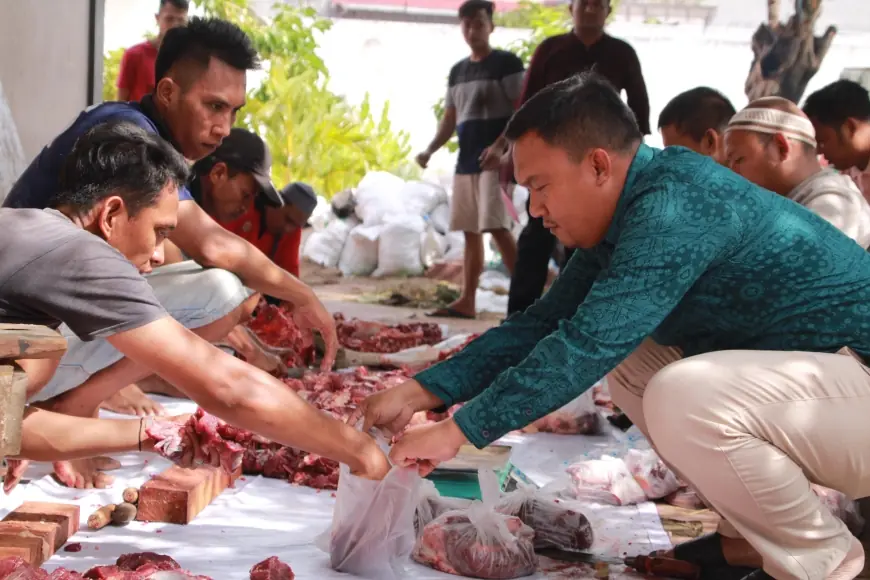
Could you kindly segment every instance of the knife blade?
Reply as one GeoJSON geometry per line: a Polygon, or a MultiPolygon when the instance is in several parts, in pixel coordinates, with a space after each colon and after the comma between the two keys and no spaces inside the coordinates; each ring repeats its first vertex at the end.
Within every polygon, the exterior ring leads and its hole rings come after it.
{"type": "Polygon", "coordinates": [[[602,556],[586,552],[561,550],[553,548],[548,548],[540,550],[535,550],[538,554],[554,560],[592,564],[600,563],[617,564],[621,565],[625,563],[623,559],[602,556]]]}

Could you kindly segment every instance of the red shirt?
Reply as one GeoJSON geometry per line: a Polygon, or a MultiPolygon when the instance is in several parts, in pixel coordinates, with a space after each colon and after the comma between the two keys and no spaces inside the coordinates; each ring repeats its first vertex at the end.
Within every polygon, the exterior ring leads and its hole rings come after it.
{"type": "Polygon", "coordinates": [[[121,62],[117,85],[118,89],[125,89],[130,91],[128,101],[138,101],[144,96],[152,92],[155,84],[155,67],[158,49],[151,41],[147,40],[130,48],[125,51],[121,62]]]}
{"type": "Polygon", "coordinates": [[[299,257],[302,238],[302,229],[297,229],[293,233],[280,236],[276,240],[275,236],[265,231],[265,221],[263,213],[253,205],[246,213],[232,222],[220,222],[223,227],[248,241],[259,249],[276,264],[298,278],[300,274],[300,262],[299,257]]]}

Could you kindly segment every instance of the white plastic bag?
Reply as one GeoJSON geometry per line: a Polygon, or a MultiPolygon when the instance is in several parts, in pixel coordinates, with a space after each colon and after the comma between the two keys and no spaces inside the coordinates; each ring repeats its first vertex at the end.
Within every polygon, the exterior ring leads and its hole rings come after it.
{"type": "Polygon", "coordinates": [[[629,449],[625,456],[624,460],[629,471],[645,493],[647,498],[651,500],[661,499],[679,490],[681,485],[677,477],[652,449],[643,450],[637,449],[629,449]]]}
{"type": "Polygon", "coordinates": [[[437,206],[429,215],[430,222],[441,235],[449,233],[450,219],[450,207],[448,203],[444,203],[437,206]]]}
{"type": "Polygon", "coordinates": [[[587,460],[569,466],[566,471],[571,478],[571,484],[567,491],[569,495],[577,499],[620,506],[636,504],[646,501],[646,496],[643,490],[630,473],[624,461],[620,459],[604,455],[600,460],[587,460]]]}
{"type": "Polygon", "coordinates": [[[447,250],[446,242],[443,235],[437,232],[433,226],[429,225],[421,236],[421,260],[425,268],[428,268],[442,259],[447,250]]]}
{"type": "Polygon", "coordinates": [[[378,265],[378,254],[379,236],[384,226],[378,225],[371,226],[359,225],[351,230],[343,249],[338,263],[338,267],[344,276],[370,276],[378,265]]]}
{"type": "Polygon", "coordinates": [[[324,229],[312,232],[309,236],[302,251],[302,256],[315,263],[323,266],[333,268],[337,267],[341,254],[350,232],[359,222],[351,217],[345,220],[331,219],[324,229]]]}
{"type": "Polygon", "coordinates": [[[431,480],[425,479],[421,483],[418,496],[418,501],[415,513],[415,531],[419,537],[426,525],[430,523],[448,511],[465,510],[470,507],[472,500],[461,498],[442,497],[431,480]]]}
{"type": "Polygon", "coordinates": [[[528,433],[542,432],[560,434],[580,434],[587,435],[600,433],[603,423],[596,409],[591,389],[559,409],[535,421],[521,431],[528,433]]]}
{"type": "Polygon", "coordinates": [[[423,217],[428,215],[440,205],[448,202],[448,196],[446,190],[440,186],[433,183],[418,181],[405,182],[399,194],[402,200],[402,207],[406,213],[423,217]]]}
{"type": "Polygon", "coordinates": [[[594,540],[592,527],[586,516],[568,505],[566,501],[551,493],[546,492],[525,484],[519,484],[517,490],[503,495],[496,509],[506,515],[516,516],[525,524],[535,531],[534,543],[535,549],[544,549],[553,548],[564,551],[583,551],[591,547],[594,540]]]}
{"type": "Polygon", "coordinates": [[[317,540],[318,546],[330,554],[331,567],[335,570],[374,580],[397,580],[405,577],[405,566],[408,562],[415,543],[414,518],[419,486],[421,480],[415,469],[394,467],[381,482],[353,476],[343,463],[341,467],[331,530],[317,540]]]}
{"type": "MultiPolygon", "coordinates": [[[[387,172],[377,171],[367,173],[358,185],[355,192],[356,206],[356,213],[360,220],[367,225],[375,225],[384,223],[386,216],[395,214],[402,206],[401,192],[405,184],[404,180],[387,172]]],[[[397,213],[404,213],[402,210],[397,213]]]]}
{"type": "Polygon", "coordinates": [[[416,561],[440,571],[460,576],[487,579],[502,579],[517,578],[533,574],[537,567],[537,557],[534,551],[534,531],[515,516],[507,516],[495,510],[500,494],[497,477],[492,471],[480,470],[479,478],[484,501],[475,501],[466,509],[446,512],[424,527],[423,531],[414,548],[413,557],[416,561]]]}
{"type": "Polygon", "coordinates": [[[372,275],[376,277],[403,275],[415,276],[422,274],[424,269],[421,259],[421,235],[425,228],[424,219],[418,216],[410,216],[406,215],[391,219],[385,223],[380,235],[378,254],[378,265],[372,275]]]}
{"type": "Polygon", "coordinates": [[[464,259],[465,241],[464,232],[448,232],[445,236],[448,248],[444,258],[444,262],[460,261],[464,259]]]}

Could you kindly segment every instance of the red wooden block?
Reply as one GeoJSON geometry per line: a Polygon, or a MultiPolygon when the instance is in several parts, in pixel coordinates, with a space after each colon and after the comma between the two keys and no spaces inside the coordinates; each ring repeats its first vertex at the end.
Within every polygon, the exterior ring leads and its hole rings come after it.
{"type": "Polygon", "coordinates": [[[45,537],[37,535],[27,530],[8,530],[6,531],[0,531],[0,550],[7,549],[11,549],[16,552],[20,549],[26,550],[26,556],[21,556],[29,563],[35,567],[41,566],[43,562],[49,558],[53,550],[45,537]]]}
{"type": "Polygon", "coordinates": [[[59,525],[58,535],[55,541],[55,545],[62,545],[79,530],[80,510],[78,505],[70,504],[39,502],[25,502],[15,510],[6,516],[3,521],[35,522],[54,523],[59,525]]]}
{"type": "Polygon", "coordinates": [[[28,531],[45,539],[51,549],[51,554],[58,550],[63,546],[62,537],[59,524],[54,522],[38,522],[4,521],[0,523],[0,533],[11,531],[15,532],[28,531]]]}
{"type": "Polygon", "coordinates": [[[190,469],[173,466],[146,482],[140,489],[137,517],[138,521],[162,522],[180,524],[186,524],[193,520],[207,505],[241,475],[241,468],[231,475],[219,467],[206,466],[190,469]]]}

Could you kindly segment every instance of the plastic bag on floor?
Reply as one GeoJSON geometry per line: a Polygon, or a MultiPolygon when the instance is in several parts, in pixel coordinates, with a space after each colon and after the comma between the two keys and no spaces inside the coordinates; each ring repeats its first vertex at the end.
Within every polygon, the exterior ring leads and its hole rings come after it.
{"type": "Polygon", "coordinates": [[[535,421],[521,430],[528,433],[542,432],[560,434],[580,434],[587,435],[600,433],[603,425],[602,420],[596,409],[591,389],[559,409],[535,421]]]}
{"type": "Polygon", "coordinates": [[[350,232],[359,222],[354,219],[350,218],[346,220],[336,219],[331,220],[324,229],[312,232],[309,236],[302,250],[302,256],[310,261],[325,267],[337,268],[341,254],[350,232]]]}
{"type": "Polygon", "coordinates": [[[811,489],[823,504],[830,510],[833,515],[845,523],[847,527],[855,536],[859,536],[863,530],[865,522],[859,511],[857,502],[851,500],[844,494],[838,491],[815,484],[811,484],[811,489]]]}
{"type": "Polygon", "coordinates": [[[378,254],[378,265],[372,275],[376,277],[399,275],[417,276],[423,273],[423,264],[421,260],[421,235],[425,228],[424,220],[417,216],[404,215],[392,218],[384,225],[380,235],[378,254]]]}
{"type": "Polygon", "coordinates": [[[630,449],[625,455],[624,460],[631,474],[643,490],[647,498],[651,500],[663,498],[679,490],[681,485],[676,476],[653,450],[630,449]]]}
{"type": "Polygon", "coordinates": [[[463,260],[465,247],[465,238],[463,232],[449,232],[444,236],[447,243],[447,251],[443,259],[447,262],[459,260],[463,260]]]}
{"type": "Polygon", "coordinates": [[[379,237],[383,227],[379,225],[370,226],[358,225],[351,230],[340,256],[338,267],[344,276],[370,276],[378,265],[378,255],[379,237]]]}
{"type": "Polygon", "coordinates": [[[415,530],[418,536],[427,525],[448,511],[465,510],[471,505],[472,500],[461,498],[456,498],[441,496],[432,481],[425,479],[421,483],[415,515],[415,530]]]}
{"type": "Polygon", "coordinates": [[[415,543],[414,516],[421,479],[415,469],[394,467],[382,481],[373,481],[351,475],[348,466],[341,464],[340,474],[331,530],[318,539],[318,546],[330,554],[331,567],[335,570],[374,580],[396,580],[405,577],[404,567],[408,562],[415,543]]]}
{"type": "Polygon", "coordinates": [[[468,509],[448,511],[425,526],[413,552],[414,559],[437,570],[455,575],[486,579],[504,579],[517,578],[533,574],[537,567],[537,557],[534,551],[534,531],[515,516],[507,516],[495,510],[500,494],[497,476],[491,471],[480,470],[479,478],[484,501],[474,501],[468,509]]]}
{"type": "Polygon", "coordinates": [[[585,515],[568,506],[566,502],[554,494],[539,490],[531,486],[520,484],[517,490],[504,495],[498,503],[497,510],[506,515],[515,516],[535,531],[534,544],[535,549],[544,549],[553,548],[564,551],[581,551],[590,548],[594,539],[593,531],[589,521],[585,515]]]}
{"type": "Polygon", "coordinates": [[[421,236],[421,260],[425,268],[428,268],[442,259],[447,250],[447,246],[444,236],[437,232],[433,226],[429,225],[421,236]]]}
{"type": "Polygon", "coordinates": [[[587,460],[571,465],[566,470],[571,479],[571,484],[567,490],[568,495],[577,499],[591,501],[620,506],[636,504],[646,501],[646,496],[643,490],[634,478],[623,460],[605,455],[599,460],[587,460]]]}
{"type": "Polygon", "coordinates": [[[366,174],[358,185],[355,191],[356,206],[355,211],[360,220],[367,225],[375,225],[383,223],[386,217],[395,214],[398,208],[403,208],[401,193],[406,181],[390,173],[379,171],[374,171],[366,174]]]}
{"type": "Polygon", "coordinates": [[[449,232],[450,212],[450,208],[448,203],[444,203],[439,205],[430,213],[429,218],[430,222],[440,234],[445,235],[449,232]]]}

